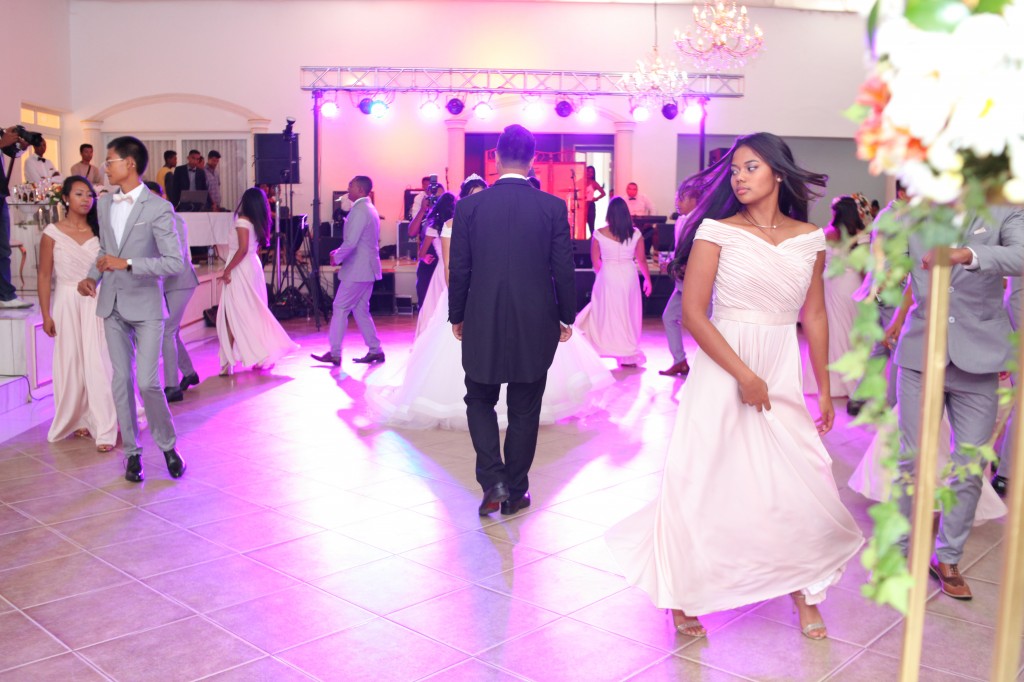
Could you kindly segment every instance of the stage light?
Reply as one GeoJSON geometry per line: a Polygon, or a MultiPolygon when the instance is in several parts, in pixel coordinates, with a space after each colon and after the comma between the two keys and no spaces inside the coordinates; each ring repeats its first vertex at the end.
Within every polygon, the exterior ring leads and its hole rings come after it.
{"type": "Polygon", "coordinates": [[[465,107],[464,103],[460,98],[450,98],[446,104],[446,108],[449,113],[454,116],[461,114],[465,107]]]}
{"type": "Polygon", "coordinates": [[[555,110],[556,114],[561,118],[565,118],[571,115],[574,111],[573,105],[567,100],[561,100],[556,103],[555,110]]]}
{"type": "Polygon", "coordinates": [[[439,117],[441,109],[436,99],[428,99],[421,104],[420,109],[420,113],[424,118],[433,120],[439,117]]]}
{"type": "Polygon", "coordinates": [[[703,107],[698,103],[694,102],[687,105],[683,113],[683,118],[686,123],[691,124],[695,124],[700,122],[704,114],[703,107]]]}
{"type": "Polygon", "coordinates": [[[669,120],[673,120],[678,114],[678,105],[674,102],[668,102],[663,105],[661,112],[664,117],[669,120]]]}
{"type": "Polygon", "coordinates": [[[493,109],[489,102],[485,101],[479,101],[474,107],[473,111],[476,118],[483,120],[489,119],[493,114],[493,109]]]}
{"type": "Polygon", "coordinates": [[[369,115],[371,111],[371,106],[374,101],[367,97],[361,99],[358,105],[359,110],[365,115],[369,115]]]}
{"type": "Polygon", "coordinates": [[[322,115],[328,118],[333,118],[337,116],[339,112],[339,109],[335,101],[325,101],[321,106],[320,110],[322,115]]]}
{"type": "Polygon", "coordinates": [[[523,112],[525,117],[533,121],[537,121],[543,119],[545,115],[545,108],[540,100],[533,100],[526,103],[523,108],[523,112]]]}
{"type": "Polygon", "coordinates": [[[370,115],[378,119],[382,118],[387,114],[388,106],[386,102],[379,100],[373,100],[370,106],[370,115]]]}
{"type": "Polygon", "coordinates": [[[641,122],[649,120],[650,116],[650,111],[647,106],[643,104],[640,104],[633,107],[631,111],[634,121],[641,122]]]}
{"type": "Polygon", "coordinates": [[[589,99],[582,101],[578,116],[583,123],[590,123],[596,121],[598,115],[593,100],[589,99]]]}

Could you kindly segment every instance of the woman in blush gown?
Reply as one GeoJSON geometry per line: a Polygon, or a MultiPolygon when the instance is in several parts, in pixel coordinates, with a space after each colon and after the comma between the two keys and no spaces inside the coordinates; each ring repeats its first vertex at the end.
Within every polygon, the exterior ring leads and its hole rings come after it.
{"type": "MultiPolygon", "coordinates": [[[[424,237],[418,250],[418,260],[435,257],[429,253],[430,246],[436,242],[435,253],[440,253],[441,240],[441,231],[446,224],[450,225],[454,214],[455,196],[448,191],[440,196],[423,221],[424,237]]],[[[433,314],[441,299],[446,299],[448,292],[443,264],[439,263],[434,269],[423,300],[420,302],[415,333],[417,338],[421,335],[428,325],[433,314]]]]}
{"type": "Polygon", "coordinates": [[[591,247],[593,265],[596,275],[590,302],[578,315],[575,325],[586,337],[601,356],[616,358],[621,367],[634,367],[646,359],[638,346],[642,324],[642,306],[641,289],[637,274],[638,267],[644,281],[643,294],[650,296],[652,288],[642,236],[633,226],[626,202],[619,196],[609,202],[607,213],[607,225],[594,231],[591,247]]]}
{"type": "MultiPolygon", "coordinates": [[[[853,297],[863,283],[864,273],[848,267],[841,272],[830,274],[832,261],[845,255],[854,247],[870,243],[870,230],[865,228],[870,219],[870,204],[862,194],[837,196],[832,203],[832,222],[825,230],[827,246],[826,255],[826,278],[824,284],[825,304],[828,321],[829,340],[828,361],[830,365],[844,356],[850,348],[850,334],[857,311],[857,304],[853,297]]],[[[833,371],[829,373],[832,397],[852,396],[859,381],[843,379],[842,373],[833,371]]],[[[818,390],[809,361],[803,365],[804,387],[805,394],[816,394],[818,390]]]]}
{"type": "Polygon", "coordinates": [[[824,187],[825,177],[799,168],[784,140],[764,132],[738,138],[725,157],[700,175],[703,197],[687,222],[674,264],[676,273],[685,264],[684,323],[700,347],[679,397],[678,413],[666,457],[660,494],[648,506],[608,530],[607,541],[627,580],[647,592],[657,607],[673,609],[673,621],[680,634],[699,637],[707,634],[697,616],[787,595],[792,597],[804,635],[817,641],[828,636],[817,605],[864,543],[861,532],[841,501],[820,435],[831,429],[834,413],[829,390],[821,391],[817,424],[807,409],[801,389],[800,353],[795,324],[801,314],[817,379],[827,388],[827,326],[822,285],[825,243],[822,231],[806,222],[811,184],[824,187]],[[713,295],[714,316],[708,320],[707,309],[713,295]]]}
{"type": "Polygon", "coordinates": [[[62,199],[67,208],[66,218],[45,228],[40,245],[39,292],[44,332],[54,339],[53,375],[54,391],[54,416],[47,438],[52,443],[73,434],[78,437],[94,437],[98,452],[109,452],[115,445],[117,434],[117,418],[112,392],[112,374],[102,320],[96,315],[97,298],[78,295],[77,283],[85,278],[98,257],[99,247],[95,189],[83,176],[71,176],[63,182],[62,199]],[[56,286],[50,283],[55,274],[56,286]]]}
{"type": "Polygon", "coordinates": [[[244,191],[236,213],[236,224],[229,246],[228,262],[222,274],[223,287],[216,323],[221,371],[222,376],[230,374],[237,363],[257,369],[270,369],[281,358],[298,348],[269,310],[265,275],[258,253],[258,246],[267,244],[269,235],[270,209],[266,194],[259,188],[253,187],[244,191]]]}
{"type": "MultiPolygon", "coordinates": [[[[465,374],[462,365],[462,345],[453,335],[448,320],[447,271],[452,223],[450,219],[441,230],[441,257],[428,290],[442,292],[426,326],[416,340],[408,361],[387,371],[377,371],[368,378],[365,396],[371,412],[378,421],[394,427],[417,429],[435,428],[468,430],[465,402],[465,374]]],[[[582,413],[591,407],[600,391],[612,384],[614,379],[593,348],[575,333],[567,342],[559,344],[549,374],[541,409],[541,423],[549,423],[582,413]]],[[[486,182],[472,174],[461,186],[460,199],[485,188],[486,182]]],[[[500,427],[507,427],[504,385],[497,409],[500,427]]]]}

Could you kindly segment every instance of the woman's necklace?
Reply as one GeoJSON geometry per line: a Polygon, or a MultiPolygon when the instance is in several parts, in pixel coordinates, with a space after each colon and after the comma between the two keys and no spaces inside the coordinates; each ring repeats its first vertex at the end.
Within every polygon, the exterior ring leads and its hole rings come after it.
{"type": "Polygon", "coordinates": [[[91,231],[91,227],[86,222],[84,227],[79,227],[70,221],[67,223],[78,232],[84,232],[91,231]]]}
{"type": "Polygon", "coordinates": [[[778,224],[761,225],[753,221],[746,210],[742,210],[741,214],[747,222],[756,227],[763,230],[770,229],[774,230],[778,228],[778,224]]]}

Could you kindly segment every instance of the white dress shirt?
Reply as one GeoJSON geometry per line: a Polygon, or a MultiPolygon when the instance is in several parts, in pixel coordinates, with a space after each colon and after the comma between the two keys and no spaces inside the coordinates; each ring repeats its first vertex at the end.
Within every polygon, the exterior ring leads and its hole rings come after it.
{"type": "Polygon", "coordinates": [[[37,186],[41,183],[52,184],[61,183],[63,179],[51,161],[33,153],[33,154],[26,159],[24,165],[24,172],[25,182],[36,184],[37,186]]]}
{"type": "MultiPolygon", "coordinates": [[[[118,247],[120,247],[125,233],[129,216],[134,206],[139,200],[146,187],[140,183],[137,187],[127,193],[131,200],[113,201],[111,206],[110,213],[111,225],[118,247]]],[[[121,194],[120,190],[115,197],[121,194]]]]}
{"type": "Polygon", "coordinates": [[[636,197],[625,197],[628,209],[631,216],[642,216],[653,215],[654,211],[654,207],[648,198],[643,193],[638,193],[636,197]]]}

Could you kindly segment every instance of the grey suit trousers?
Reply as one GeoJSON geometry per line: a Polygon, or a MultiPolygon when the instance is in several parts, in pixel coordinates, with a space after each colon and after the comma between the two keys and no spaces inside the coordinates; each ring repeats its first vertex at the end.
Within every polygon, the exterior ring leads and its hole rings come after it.
{"type": "MultiPolygon", "coordinates": [[[[958,467],[967,464],[973,459],[965,451],[964,445],[982,445],[990,438],[995,424],[998,406],[998,373],[974,374],[963,371],[951,363],[946,367],[945,384],[945,406],[955,443],[951,458],[958,467]]],[[[956,495],[957,503],[950,509],[943,512],[936,542],[935,554],[940,562],[951,564],[959,563],[968,536],[973,525],[976,509],[982,486],[981,476],[968,476],[961,480],[954,479],[951,486],[956,495]]],[[[919,448],[922,384],[922,373],[900,366],[898,376],[900,447],[900,472],[913,473],[919,448]]],[[[912,497],[903,494],[899,501],[901,512],[909,518],[912,507],[912,497]]],[[[905,536],[901,541],[901,546],[906,553],[908,540],[905,536]]],[[[923,472],[923,475],[935,475],[935,472],[923,472]]]]}
{"type": "Polygon", "coordinates": [[[328,333],[332,356],[340,359],[343,341],[348,325],[348,317],[351,312],[356,322],[370,353],[381,353],[381,345],[376,333],[375,325],[369,311],[369,303],[373,288],[374,281],[358,282],[339,281],[333,304],[333,310],[328,333]]]}
{"type": "Polygon", "coordinates": [[[682,308],[682,290],[677,286],[667,302],[662,315],[662,319],[665,329],[668,344],[674,363],[679,363],[686,360],[686,356],[683,341],[682,308]]]}
{"type": "Polygon", "coordinates": [[[103,321],[113,372],[112,391],[126,455],[142,454],[138,441],[138,420],[135,397],[135,383],[137,374],[139,389],[146,412],[146,417],[153,439],[162,451],[174,449],[176,438],[173,423],[159,377],[159,363],[164,324],[162,320],[129,321],[122,318],[116,307],[103,321]]]}
{"type": "Polygon", "coordinates": [[[194,373],[194,368],[186,348],[180,338],[180,324],[186,308],[194,293],[194,288],[166,291],[164,295],[168,311],[168,317],[164,322],[162,349],[164,380],[164,387],[179,387],[179,369],[183,377],[194,373]]]}

